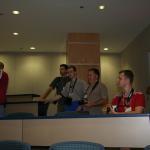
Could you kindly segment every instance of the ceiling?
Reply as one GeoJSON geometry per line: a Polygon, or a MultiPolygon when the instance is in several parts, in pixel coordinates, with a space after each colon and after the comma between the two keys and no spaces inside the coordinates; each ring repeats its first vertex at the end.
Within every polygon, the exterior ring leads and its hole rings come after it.
{"type": "Polygon", "coordinates": [[[101,37],[101,51],[104,52],[102,48],[107,47],[110,49],[108,52],[115,53],[119,53],[140,33],[150,24],[150,0],[0,0],[0,52],[25,52],[29,51],[40,52],[66,52],[66,45],[67,33],[72,32],[99,33],[101,37]],[[14,10],[19,10],[21,14],[17,15],[13,15],[11,12],[14,10]],[[97,8],[102,4],[105,5],[105,9],[101,11],[97,8]],[[17,36],[11,35],[13,32],[17,32],[20,34],[17,36]],[[34,46],[37,48],[34,50],[30,50],[29,47],[34,46]],[[85,8],[80,8],[81,5],[85,8]]]}

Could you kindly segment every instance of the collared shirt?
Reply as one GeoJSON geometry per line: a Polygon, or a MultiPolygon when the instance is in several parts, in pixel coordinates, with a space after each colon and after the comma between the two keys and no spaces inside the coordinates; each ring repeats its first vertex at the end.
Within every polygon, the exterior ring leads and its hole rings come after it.
{"type": "MultiPolygon", "coordinates": [[[[99,82],[96,86],[94,85],[89,85],[87,92],[87,100],[90,101],[95,101],[99,102],[103,100],[107,100],[108,98],[108,91],[105,85],[104,84],[99,82]],[[93,87],[93,86],[95,86],[94,90],[93,87]]],[[[100,106],[93,106],[93,107],[88,109],[87,112],[88,110],[90,114],[101,114],[102,112],[102,107],[100,106]]]]}
{"type": "Polygon", "coordinates": [[[64,88],[63,89],[61,93],[64,97],[71,97],[73,101],[75,101],[82,100],[84,96],[85,90],[87,86],[85,82],[82,80],[79,79],[75,80],[68,82],[64,88]],[[71,89],[71,87],[73,84],[73,89],[71,89]],[[75,83],[72,83],[73,82],[75,83]]]}

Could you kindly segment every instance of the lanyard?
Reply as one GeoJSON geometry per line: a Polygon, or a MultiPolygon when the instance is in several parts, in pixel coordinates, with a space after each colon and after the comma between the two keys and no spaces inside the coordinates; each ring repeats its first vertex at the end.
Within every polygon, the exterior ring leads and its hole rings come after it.
{"type": "MultiPolygon", "coordinates": [[[[89,96],[90,96],[97,86],[98,86],[99,82],[98,80],[94,85],[89,93],[88,97],[89,96]]],[[[88,91],[90,87],[91,86],[88,86],[88,88],[86,90],[85,94],[86,96],[88,91]]]]}
{"type": "MultiPolygon", "coordinates": [[[[127,98],[124,98],[124,106],[129,106],[130,101],[132,96],[133,96],[134,90],[135,89],[131,89],[131,90],[127,98]]],[[[123,96],[122,95],[122,97],[123,97],[123,96]]]]}
{"type": "Polygon", "coordinates": [[[75,86],[77,82],[77,77],[76,80],[75,80],[73,85],[71,80],[70,82],[69,91],[69,94],[72,93],[73,93],[75,86]]]}

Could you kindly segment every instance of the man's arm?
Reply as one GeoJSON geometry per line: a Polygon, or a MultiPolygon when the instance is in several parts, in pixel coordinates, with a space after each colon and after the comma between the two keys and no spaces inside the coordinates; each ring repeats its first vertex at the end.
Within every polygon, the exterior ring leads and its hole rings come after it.
{"type": "Polygon", "coordinates": [[[9,78],[7,74],[6,73],[5,85],[5,95],[7,92],[9,80],[9,78]]]}
{"type": "Polygon", "coordinates": [[[44,94],[40,96],[39,101],[45,101],[48,96],[56,86],[56,85],[58,81],[58,77],[56,77],[51,83],[49,86],[49,87],[45,92],[44,94]]]}
{"type": "Polygon", "coordinates": [[[40,99],[43,99],[41,100],[46,99],[53,89],[50,85],[49,87],[45,92],[44,94],[40,96],[40,99]]]}
{"type": "Polygon", "coordinates": [[[145,105],[145,98],[143,94],[139,92],[138,92],[136,96],[135,109],[134,111],[122,112],[118,112],[116,113],[112,108],[111,106],[111,109],[112,114],[137,114],[144,113],[145,105]]]}
{"type": "Polygon", "coordinates": [[[99,106],[103,106],[107,104],[108,102],[108,100],[104,98],[99,99],[101,100],[89,100],[87,104],[84,105],[87,107],[92,107],[99,106]]]}
{"type": "Polygon", "coordinates": [[[68,92],[69,86],[69,84],[67,83],[63,89],[60,95],[56,95],[56,96],[50,99],[45,99],[45,103],[50,102],[55,102],[62,98],[64,96],[65,97],[69,96],[68,95],[69,90],[68,92]]]}
{"type": "Polygon", "coordinates": [[[88,100],[87,106],[90,107],[99,106],[103,106],[107,104],[108,102],[108,92],[107,87],[103,84],[101,82],[101,88],[99,90],[100,96],[99,94],[100,98],[99,100],[88,100]]]}
{"type": "Polygon", "coordinates": [[[111,107],[111,114],[140,114],[144,112],[144,107],[141,106],[137,106],[135,109],[135,111],[123,112],[115,112],[111,107]]]}

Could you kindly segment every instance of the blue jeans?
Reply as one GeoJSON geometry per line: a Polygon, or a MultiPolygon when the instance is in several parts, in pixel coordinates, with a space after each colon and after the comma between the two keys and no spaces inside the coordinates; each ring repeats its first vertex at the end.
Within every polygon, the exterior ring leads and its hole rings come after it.
{"type": "Polygon", "coordinates": [[[4,105],[0,105],[0,117],[4,117],[5,115],[5,110],[4,105]]]}

